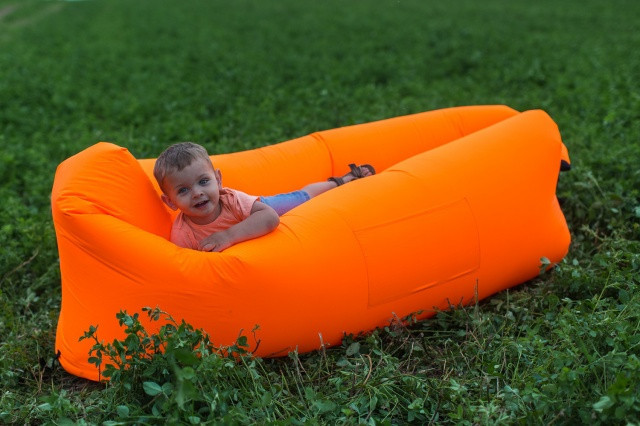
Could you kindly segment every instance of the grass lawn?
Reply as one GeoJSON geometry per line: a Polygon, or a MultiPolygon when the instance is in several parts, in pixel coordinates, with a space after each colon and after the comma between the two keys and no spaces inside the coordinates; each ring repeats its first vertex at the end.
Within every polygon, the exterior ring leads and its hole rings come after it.
{"type": "MultiPolygon", "coordinates": [[[[225,0],[112,0],[70,1],[0,0],[0,393],[0,423],[157,423],[170,418],[176,422],[356,424],[451,423],[611,424],[640,423],[640,57],[639,2],[630,0],[599,1],[417,0],[225,0]],[[55,328],[60,307],[60,273],[49,199],[55,168],[62,160],[103,139],[127,147],[138,158],[155,157],[170,143],[187,139],[202,143],[212,152],[232,152],[287,140],[315,131],[451,106],[502,103],[520,110],[544,108],[558,124],[573,161],[573,171],[562,175],[558,190],[573,238],[568,257],[551,272],[472,306],[444,312],[429,320],[402,327],[389,327],[365,336],[345,338],[342,347],[279,359],[240,358],[240,363],[216,355],[174,370],[165,358],[147,361],[141,367],[157,373],[145,376],[126,374],[106,386],[69,376],[54,361],[55,328]]],[[[193,330],[178,329],[180,339],[199,338],[193,330]]]]}

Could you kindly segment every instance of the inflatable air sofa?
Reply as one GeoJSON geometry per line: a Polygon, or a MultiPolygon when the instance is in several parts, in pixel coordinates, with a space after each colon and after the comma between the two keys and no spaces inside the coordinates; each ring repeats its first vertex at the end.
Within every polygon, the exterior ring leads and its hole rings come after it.
{"type": "Polygon", "coordinates": [[[98,325],[98,337],[107,341],[124,336],[114,315],[121,309],[138,313],[143,306],[157,307],[208,332],[216,345],[232,345],[242,332],[252,341],[251,331],[258,324],[256,356],[280,356],[294,350],[302,352],[340,343],[344,334],[366,331],[419,311],[421,319],[447,307],[480,299],[538,276],[542,257],[558,263],[568,251],[570,235],[555,192],[561,162],[570,161],[556,125],[542,110],[519,112],[504,106],[471,106],[438,110],[314,133],[301,138],[249,151],[211,156],[215,166],[221,169],[227,186],[262,196],[297,189],[309,183],[348,173],[348,163],[371,163],[379,173],[326,192],[282,216],[280,225],[273,233],[232,247],[219,254],[180,248],[168,241],[173,212],[164,207],[152,174],[154,159],[137,160],[126,149],[110,143],[98,143],[59,164],[52,191],[52,210],[60,257],[62,302],[56,338],[61,364],[71,374],[98,381],[98,370],[87,361],[91,341],[77,341],[90,325],[98,325]]]}

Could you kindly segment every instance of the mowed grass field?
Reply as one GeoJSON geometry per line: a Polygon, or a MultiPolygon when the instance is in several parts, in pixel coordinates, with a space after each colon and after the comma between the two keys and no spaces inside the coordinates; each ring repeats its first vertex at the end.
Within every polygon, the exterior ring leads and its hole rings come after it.
{"type": "Polygon", "coordinates": [[[597,1],[419,0],[246,0],[34,1],[0,0],[0,423],[175,423],[446,424],[638,424],[640,420],[640,29],[640,2],[628,0],[597,1]],[[176,367],[165,359],[144,360],[146,375],[126,374],[106,386],[69,376],[55,362],[54,339],[60,304],[60,273],[49,199],[55,168],[61,161],[100,140],[125,146],[138,158],[155,157],[170,143],[185,140],[198,141],[217,154],[277,143],[316,131],[445,107],[477,104],[505,104],[520,110],[543,108],[557,123],[572,157],[573,170],[561,176],[558,189],[573,239],[568,255],[553,271],[472,306],[444,312],[425,322],[385,328],[364,336],[347,336],[341,348],[277,359],[228,359],[214,355],[176,367]]]}

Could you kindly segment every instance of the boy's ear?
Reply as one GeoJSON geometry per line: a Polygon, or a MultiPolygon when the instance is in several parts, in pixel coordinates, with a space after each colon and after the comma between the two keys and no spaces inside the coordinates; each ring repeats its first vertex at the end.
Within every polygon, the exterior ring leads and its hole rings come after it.
{"type": "Polygon", "coordinates": [[[164,194],[161,194],[161,198],[164,203],[170,208],[175,211],[176,209],[177,211],[177,206],[173,203],[169,197],[164,194]]]}
{"type": "Polygon", "coordinates": [[[214,173],[217,180],[218,186],[220,190],[222,187],[222,175],[220,170],[218,169],[214,169],[214,173]]]}

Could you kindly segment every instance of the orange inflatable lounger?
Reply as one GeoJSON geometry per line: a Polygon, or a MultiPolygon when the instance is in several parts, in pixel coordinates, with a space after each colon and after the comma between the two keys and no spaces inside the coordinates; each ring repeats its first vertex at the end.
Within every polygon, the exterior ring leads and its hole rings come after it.
{"type": "Polygon", "coordinates": [[[520,112],[504,106],[473,106],[444,109],[315,133],[294,140],[243,152],[212,156],[213,163],[224,172],[225,185],[260,196],[298,189],[306,184],[347,173],[349,163],[371,163],[379,173],[326,192],[282,216],[279,228],[266,236],[233,246],[219,254],[180,248],[168,241],[173,214],[162,203],[152,172],[154,159],[137,160],[124,148],[101,142],[62,162],[57,169],[52,192],[52,209],[59,250],[62,282],[62,303],[55,341],[62,366],[70,373],[97,381],[99,371],[87,361],[91,341],[77,341],[90,325],[99,325],[98,337],[107,341],[124,336],[114,315],[122,308],[133,314],[145,306],[157,307],[208,332],[216,345],[232,345],[243,329],[247,336],[259,324],[257,356],[282,356],[293,350],[303,352],[340,343],[344,333],[357,333],[385,325],[393,318],[421,311],[421,319],[453,304],[469,303],[536,277],[544,257],[555,263],[566,255],[571,237],[555,194],[561,160],[570,161],[556,125],[542,110],[520,112]]]}

